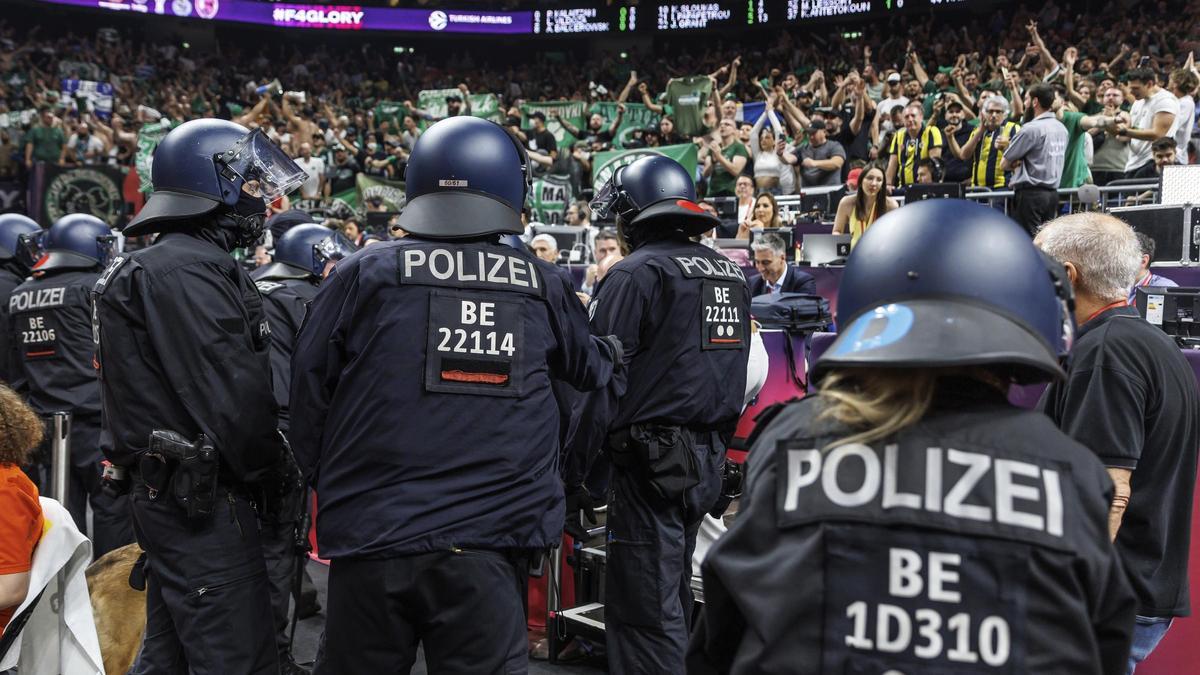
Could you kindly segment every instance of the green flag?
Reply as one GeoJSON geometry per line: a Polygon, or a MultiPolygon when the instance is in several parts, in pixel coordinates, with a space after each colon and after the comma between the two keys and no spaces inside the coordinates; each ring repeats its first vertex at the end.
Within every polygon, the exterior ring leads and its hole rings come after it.
{"type": "MultiPolygon", "coordinates": [[[[525,103],[521,107],[522,117],[528,120],[528,116],[534,112],[539,111],[546,115],[546,127],[554,135],[560,149],[568,148],[577,140],[575,136],[569,133],[552,113],[556,113],[576,128],[582,128],[585,123],[586,102],[581,101],[554,101],[548,102],[525,103]]],[[[531,125],[526,121],[526,129],[531,125]]]]}
{"type": "Polygon", "coordinates": [[[151,168],[154,150],[165,135],[176,126],[176,123],[165,117],[156,122],[144,124],[138,132],[135,160],[135,168],[141,180],[139,191],[145,193],[151,192],[153,188],[151,181],[151,168]]]}
{"type": "MultiPolygon", "coordinates": [[[[662,115],[647,108],[644,104],[634,103],[625,103],[626,110],[617,129],[613,144],[614,148],[624,148],[626,143],[632,138],[632,134],[635,129],[644,129],[648,127],[657,127],[662,115]]],[[[618,115],[616,102],[598,102],[593,105],[590,112],[601,114],[604,118],[604,128],[607,129],[618,115]]]]}
{"type": "Polygon", "coordinates": [[[563,224],[566,210],[574,196],[569,176],[563,175],[547,175],[534,180],[530,195],[530,203],[532,214],[532,220],[545,224],[558,225],[563,224]]]}
{"type": "Polygon", "coordinates": [[[396,212],[401,210],[406,202],[404,182],[387,180],[382,178],[359,173],[356,178],[356,184],[358,204],[362,205],[374,198],[378,198],[382,200],[386,210],[396,212]]]}
{"type": "MultiPolygon", "coordinates": [[[[418,107],[431,115],[436,119],[445,118],[448,112],[446,98],[451,95],[461,97],[461,92],[457,89],[441,89],[437,90],[423,90],[418,93],[418,107]]],[[[503,118],[498,97],[493,94],[471,94],[469,98],[472,116],[484,118],[498,123],[502,122],[503,118]]],[[[420,120],[421,129],[427,128],[433,122],[428,120],[420,120]]]]}
{"type": "Polygon", "coordinates": [[[403,118],[411,113],[403,103],[394,101],[382,100],[374,107],[375,117],[375,122],[377,125],[386,120],[390,122],[394,128],[398,129],[402,128],[403,118]]]}
{"type": "Polygon", "coordinates": [[[690,143],[653,148],[645,148],[629,150],[620,150],[596,153],[593,157],[593,183],[597,193],[608,180],[614,171],[643,157],[654,155],[662,155],[673,159],[681,164],[694,178],[696,174],[698,152],[697,145],[690,143]]]}

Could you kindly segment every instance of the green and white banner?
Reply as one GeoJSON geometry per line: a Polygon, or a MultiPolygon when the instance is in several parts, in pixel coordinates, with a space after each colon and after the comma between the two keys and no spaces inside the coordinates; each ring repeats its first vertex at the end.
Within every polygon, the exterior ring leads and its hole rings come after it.
{"type": "Polygon", "coordinates": [[[666,156],[680,163],[694,178],[696,174],[698,153],[697,145],[690,143],[662,147],[612,151],[597,153],[593,156],[593,184],[597,192],[604,185],[618,168],[625,166],[643,157],[654,155],[661,155],[666,156]]]}
{"type": "Polygon", "coordinates": [[[402,102],[383,100],[378,103],[374,109],[376,126],[380,124],[385,120],[391,123],[393,127],[397,129],[402,128],[403,118],[412,113],[402,102]]]}
{"type": "Polygon", "coordinates": [[[400,181],[392,181],[381,178],[360,173],[356,178],[358,205],[362,206],[374,198],[380,198],[387,211],[399,212],[406,203],[405,188],[405,183],[400,181]]]}
{"type": "MultiPolygon", "coordinates": [[[[27,124],[38,115],[36,108],[18,111],[0,112],[0,128],[17,128],[22,127],[27,124]]],[[[21,139],[14,139],[19,142],[21,139]]]]}
{"type": "MultiPolygon", "coordinates": [[[[437,119],[444,118],[449,110],[445,98],[452,95],[462,97],[461,92],[457,89],[441,89],[437,90],[423,90],[419,92],[417,106],[437,119]]],[[[499,98],[494,94],[471,94],[469,98],[471,105],[471,115],[499,123],[503,122],[503,113],[500,109],[499,98]]],[[[432,122],[425,120],[420,120],[421,129],[427,128],[432,122]]]]}
{"type": "Polygon", "coordinates": [[[144,124],[138,132],[135,159],[135,168],[141,180],[139,190],[144,193],[150,193],[153,188],[151,180],[151,169],[154,151],[161,140],[177,124],[166,118],[164,118],[156,122],[144,124]]]}
{"type": "MultiPolygon", "coordinates": [[[[632,134],[635,129],[643,129],[649,127],[657,127],[662,115],[647,108],[644,104],[636,103],[625,103],[626,109],[619,126],[614,141],[614,148],[624,148],[627,142],[632,138],[632,134]]],[[[591,113],[598,113],[606,119],[604,123],[606,130],[616,118],[618,114],[616,102],[597,102],[591,108],[591,113]]]]}
{"type": "Polygon", "coordinates": [[[578,129],[582,129],[585,123],[586,103],[582,101],[552,101],[546,102],[525,103],[520,107],[523,119],[523,128],[532,127],[528,116],[537,110],[546,115],[546,127],[554,135],[560,149],[566,148],[572,145],[577,139],[564,128],[554,116],[554,112],[578,129]]]}
{"type": "Polygon", "coordinates": [[[532,211],[532,220],[541,223],[551,225],[559,225],[564,224],[566,209],[573,199],[574,195],[569,176],[563,175],[547,175],[533,180],[529,203],[532,211]]]}

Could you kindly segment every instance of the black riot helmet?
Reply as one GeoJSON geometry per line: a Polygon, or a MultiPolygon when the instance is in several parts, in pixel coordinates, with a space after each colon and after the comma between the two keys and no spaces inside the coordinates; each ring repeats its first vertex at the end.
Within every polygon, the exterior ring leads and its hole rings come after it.
{"type": "Polygon", "coordinates": [[[249,246],[262,235],[266,204],[298,187],[308,175],[259,129],[249,130],[232,122],[216,119],[200,119],[184,123],[167,134],[155,149],[151,171],[154,191],[143,208],[124,229],[124,235],[134,236],[171,229],[170,221],[188,220],[207,215],[216,215],[236,231],[236,246],[249,246]]]}
{"type": "Polygon", "coordinates": [[[263,268],[262,278],[298,278],[321,277],[328,262],[340,260],[353,254],[356,250],[354,246],[342,233],[319,224],[309,223],[293,226],[281,235],[275,243],[272,263],[263,268]]]}
{"type": "Polygon", "coordinates": [[[887,213],[869,228],[851,254],[839,286],[837,321],[840,335],[813,368],[817,379],[830,369],[886,367],[921,368],[985,365],[999,367],[1021,382],[1046,381],[1064,376],[1060,361],[1065,358],[1074,337],[1074,297],[1062,266],[1036,248],[1025,231],[1001,212],[971,201],[943,199],[918,202],[887,213]]]}
{"type": "Polygon", "coordinates": [[[667,231],[678,231],[689,237],[702,234],[720,225],[718,219],[706,212],[697,205],[694,181],[686,169],[671,158],[657,154],[641,158],[614,171],[606,184],[600,188],[590,205],[596,219],[606,218],[609,213],[616,215],[624,229],[632,232],[667,231]]]}
{"type": "Polygon", "coordinates": [[[531,184],[531,169],[526,151],[517,140],[496,123],[474,117],[456,116],[437,122],[419,136],[408,161],[405,175],[407,200],[397,226],[408,233],[431,239],[467,239],[489,234],[520,234],[525,231],[521,221],[521,212],[531,184]]]}

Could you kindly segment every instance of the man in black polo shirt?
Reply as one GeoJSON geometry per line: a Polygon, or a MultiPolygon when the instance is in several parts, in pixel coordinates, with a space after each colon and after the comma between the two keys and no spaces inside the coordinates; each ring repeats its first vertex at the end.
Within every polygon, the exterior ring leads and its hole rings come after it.
{"type": "Polygon", "coordinates": [[[1190,613],[1187,574],[1191,514],[1200,442],[1200,399],[1193,371],[1171,338],[1141,318],[1126,302],[1127,290],[1138,270],[1141,252],[1135,233],[1120,220],[1104,214],[1082,213],[1051,220],[1038,234],[1034,243],[1064,264],[1076,296],[1075,315],[1079,328],[1069,359],[1067,380],[1051,384],[1042,399],[1043,410],[1067,433],[1093,450],[1106,465],[1115,487],[1109,526],[1138,599],[1138,614],[1128,672],[1148,656],[1167,631],[1173,618],[1190,613]]]}

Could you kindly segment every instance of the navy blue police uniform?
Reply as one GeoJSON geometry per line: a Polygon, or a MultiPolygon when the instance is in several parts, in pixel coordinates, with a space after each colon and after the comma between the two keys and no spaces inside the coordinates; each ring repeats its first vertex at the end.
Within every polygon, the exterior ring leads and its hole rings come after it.
{"type": "Polygon", "coordinates": [[[0,380],[14,386],[20,376],[20,366],[16,347],[9,334],[8,306],[11,293],[30,274],[30,268],[35,261],[24,259],[21,255],[20,239],[22,235],[31,235],[43,231],[33,220],[23,215],[13,213],[0,215],[0,380]]]}
{"type": "Polygon", "coordinates": [[[566,479],[569,493],[579,492],[591,461],[604,449],[613,466],[608,505],[605,625],[611,673],[682,673],[692,604],[691,557],[700,521],[719,497],[726,436],[732,431],[742,407],[750,342],[749,292],[741,269],[722,255],[689,239],[718,224],[695,205],[694,184],[684,168],[668,158],[650,157],[621,168],[594,203],[593,210],[615,211],[622,232],[634,251],[609,271],[589,306],[593,333],[616,335],[626,347],[626,367],[610,387],[583,398],[579,426],[571,442],[566,479]]]}
{"type": "MultiPolygon", "coordinates": [[[[689,673],[1124,673],[1133,626],[1133,595],[1106,528],[1112,482],[1090,451],[1058,430],[1046,416],[1013,407],[1006,399],[1007,385],[1062,378],[1061,365],[1073,335],[1071,288],[1062,267],[1036,250],[1018,225],[983,205],[940,200],[912,205],[881,218],[855,247],[839,289],[842,332],[814,369],[814,378],[860,378],[911,371],[914,380],[934,372],[920,419],[888,431],[839,419],[836,395],[822,393],[785,406],[752,444],[738,518],[703,561],[705,604],[689,653],[689,673]],[[952,250],[987,236],[993,265],[966,272],[952,250]]],[[[831,393],[872,380],[832,380],[831,393]]],[[[862,397],[883,394],[867,387],[862,397]]]]}
{"type": "Polygon", "coordinates": [[[71,412],[69,440],[70,464],[66,504],[79,530],[89,533],[96,558],[133,540],[127,513],[127,499],[102,491],[102,435],[100,387],[93,359],[90,292],[116,241],[109,227],[93,215],[75,214],[62,217],[40,239],[46,250],[32,269],[33,276],[12,291],[8,303],[9,316],[8,335],[17,351],[19,370],[17,391],[27,396],[31,408],[46,420],[55,412],[71,412]],[[92,529],[87,529],[87,508],[90,503],[93,511],[92,529]]]}
{"type": "Polygon", "coordinates": [[[173,129],[157,147],[152,175],[155,189],[145,207],[125,229],[127,236],[164,231],[151,247],[116,257],[95,283],[93,325],[102,385],[104,415],[115,441],[110,460],[133,470],[132,507],[136,537],[146,553],[147,627],[133,673],[275,673],[279,671],[257,518],[250,495],[255,485],[285,470],[291,456],[275,427],[276,411],[269,366],[270,331],[257,288],[229,251],[252,244],[262,233],[265,203],[302,180],[302,171],[259,132],[218,120],[196,120],[173,129]]]}
{"type": "Polygon", "coordinates": [[[297,460],[318,495],[317,539],[321,555],[331,559],[325,643],[316,673],[409,672],[421,643],[431,673],[523,673],[527,667],[523,587],[528,553],[557,544],[563,527],[563,495],[558,473],[559,415],[550,385],[558,378],[583,391],[606,385],[620,352],[616,340],[591,337],[582,303],[551,265],[499,242],[499,233],[520,233],[519,211],[529,187],[526,153],[498,125],[474,118],[456,117],[434,124],[417,142],[407,168],[409,201],[398,225],[409,234],[402,240],[374,245],[342,261],[322,284],[305,320],[294,353],[290,406],[306,413],[292,419],[290,434],[297,460]]]}
{"type": "MultiPolygon", "coordinates": [[[[327,262],[341,259],[353,253],[354,247],[340,232],[310,222],[296,224],[278,234],[271,263],[250,273],[261,295],[271,334],[269,354],[273,389],[278,407],[278,428],[286,437],[290,428],[288,401],[291,371],[290,365],[296,338],[310,303],[315,296],[327,262]]],[[[291,654],[290,635],[288,631],[289,600],[293,594],[298,565],[304,558],[307,533],[296,529],[305,522],[301,500],[306,498],[303,488],[293,491],[290,485],[260,495],[263,500],[283,500],[285,507],[260,514],[262,544],[268,577],[277,648],[283,674],[308,672],[295,664],[291,654]]],[[[303,612],[316,612],[315,593],[306,571],[302,571],[304,585],[311,587],[297,596],[297,602],[307,608],[303,612]],[[304,592],[313,598],[303,603],[304,592]]]]}

